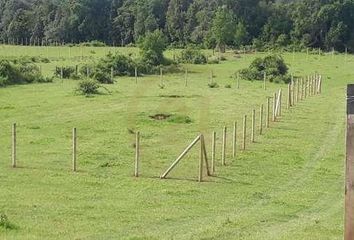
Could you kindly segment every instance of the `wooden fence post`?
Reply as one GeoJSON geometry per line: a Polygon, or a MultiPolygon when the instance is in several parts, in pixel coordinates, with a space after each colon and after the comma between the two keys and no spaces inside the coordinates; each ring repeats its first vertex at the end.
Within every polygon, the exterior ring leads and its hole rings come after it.
{"type": "Polygon", "coordinates": [[[238,72],[237,77],[237,89],[240,89],[240,77],[238,72]]]}
{"type": "Polygon", "coordinates": [[[303,100],[304,98],[304,80],[305,79],[301,78],[300,83],[301,83],[300,96],[300,100],[303,100]]]}
{"type": "Polygon", "coordinates": [[[346,174],[345,195],[345,240],[354,240],[354,187],[353,189],[354,181],[354,85],[348,85],[347,92],[347,121],[346,144],[346,174]]]}
{"type": "Polygon", "coordinates": [[[227,138],[226,140],[227,136],[227,130],[226,125],[223,129],[223,135],[222,150],[222,165],[225,166],[226,166],[226,144],[227,138]]]}
{"type": "Polygon", "coordinates": [[[77,170],[77,129],[75,128],[73,128],[72,135],[72,163],[73,171],[76,172],[77,170]]]}
{"type": "Polygon", "coordinates": [[[235,120],[233,130],[233,158],[237,157],[236,156],[236,152],[237,146],[236,148],[237,142],[237,123],[235,120]]]}
{"type": "Polygon", "coordinates": [[[185,72],[185,87],[189,86],[188,85],[188,70],[186,67],[185,72]]]}
{"type": "Polygon", "coordinates": [[[137,85],[138,83],[138,69],[139,68],[135,67],[135,81],[137,85]]]}
{"type": "Polygon", "coordinates": [[[17,158],[16,160],[17,154],[17,148],[16,143],[17,145],[16,132],[16,124],[15,122],[12,126],[12,167],[15,168],[17,167],[17,158]]]}
{"type": "Polygon", "coordinates": [[[139,173],[140,157],[140,132],[137,132],[136,135],[135,152],[135,171],[134,175],[135,177],[139,177],[139,173]]]}
{"type": "Polygon", "coordinates": [[[111,67],[111,79],[112,83],[114,79],[114,69],[115,68],[111,67]]]}
{"type": "Polygon", "coordinates": [[[280,89],[279,92],[279,97],[278,95],[279,99],[279,102],[278,113],[280,117],[282,114],[282,98],[283,92],[282,94],[282,89],[280,89]]]}
{"type": "Polygon", "coordinates": [[[200,151],[199,168],[199,172],[198,181],[201,182],[203,181],[203,171],[204,155],[204,148],[203,139],[202,141],[203,136],[201,134],[200,138],[201,138],[200,144],[201,142],[200,147],[200,151]]]}
{"type": "Polygon", "coordinates": [[[300,90],[301,84],[300,83],[300,79],[298,79],[297,82],[297,86],[296,99],[296,103],[298,103],[300,98],[300,90]]]}
{"type": "Polygon", "coordinates": [[[264,90],[267,90],[266,82],[267,76],[266,72],[264,72],[264,78],[263,83],[264,81],[263,86],[264,90]]]}
{"type": "Polygon", "coordinates": [[[259,127],[260,135],[264,134],[263,133],[263,114],[264,108],[263,104],[261,104],[260,111],[260,117],[259,121],[260,119],[260,125],[259,127]]]}
{"type": "Polygon", "coordinates": [[[216,148],[216,133],[217,132],[213,131],[212,136],[212,155],[211,164],[212,172],[214,175],[215,171],[215,164],[216,148]]]}
{"type": "Polygon", "coordinates": [[[273,107],[272,116],[273,114],[272,119],[272,121],[275,122],[276,120],[276,106],[277,102],[276,104],[277,100],[277,93],[274,93],[273,107]]]}
{"type": "Polygon", "coordinates": [[[287,109],[290,109],[291,105],[291,85],[289,82],[288,86],[288,90],[287,105],[287,109]]]}
{"type": "Polygon", "coordinates": [[[246,150],[246,143],[247,127],[247,115],[245,115],[243,121],[243,142],[242,149],[245,150],[246,150]]]}
{"type": "Polygon", "coordinates": [[[267,98],[267,103],[266,118],[266,128],[269,128],[270,126],[270,99],[272,98],[268,97],[267,98]]]}
{"type": "Polygon", "coordinates": [[[253,110],[252,113],[251,133],[251,142],[254,143],[255,141],[255,110],[253,110]]]}

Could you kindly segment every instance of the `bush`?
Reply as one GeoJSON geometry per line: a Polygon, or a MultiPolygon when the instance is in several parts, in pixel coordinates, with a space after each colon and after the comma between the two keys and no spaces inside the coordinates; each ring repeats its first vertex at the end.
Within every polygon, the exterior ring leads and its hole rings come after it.
{"type": "Polygon", "coordinates": [[[63,78],[66,79],[73,78],[76,74],[76,68],[74,67],[66,66],[64,67],[56,67],[55,72],[55,76],[56,76],[60,78],[61,78],[61,71],[63,71],[63,78]]]}
{"type": "Polygon", "coordinates": [[[208,84],[209,88],[219,88],[219,85],[215,82],[210,83],[208,84]]]}
{"type": "Polygon", "coordinates": [[[271,55],[264,58],[258,58],[254,60],[251,64],[249,68],[240,70],[238,75],[243,79],[252,81],[253,80],[264,80],[264,73],[266,74],[267,78],[270,82],[288,82],[289,77],[287,76],[288,68],[282,57],[278,55],[271,55]]]}
{"type": "Polygon", "coordinates": [[[106,72],[100,71],[102,70],[98,70],[94,72],[93,77],[96,80],[101,83],[106,84],[113,84],[113,78],[112,80],[110,74],[109,74],[106,72]]]}
{"type": "Polygon", "coordinates": [[[90,47],[103,47],[108,46],[105,43],[100,41],[94,40],[95,41],[85,42],[84,42],[80,44],[81,46],[90,47]]]}
{"type": "Polygon", "coordinates": [[[220,62],[218,58],[214,56],[212,57],[210,57],[207,61],[208,64],[219,64],[220,62]]]}
{"type": "Polygon", "coordinates": [[[9,229],[14,229],[15,227],[9,220],[6,214],[2,213],[0,213],[0,228],[9,229]]]}
{"type": "Polygon", "coordinates": [[[83,95],[87,95],[85,96],[97,94],[99,93],[98,89],[100,88],[100,84],[96,81],[91,79],[87,79],[80,82],[79,83],[77,90],[77,92],[83,95]]]}
{"type": "Polygon", "coordinates": [[[4,86],[14,84],[21,84],[38,82],[40,83],[45,82],[49,82],[52,80],[50,79],[44,78],[40,72],[39,68],[35,65],[30,63],[20,63],[16,64],[11,62],[7,60],[0,60],[0,86],[4,86]]]}
{"type": "Polygon", "coordinates": [[[194,46],[188,46],[187,48],[182,51],[180,56],[178,59],[178,61],[182,63],[199,64],[206,64],[207,62],[207,58],[202,52],[202,51],[194,46]]]}

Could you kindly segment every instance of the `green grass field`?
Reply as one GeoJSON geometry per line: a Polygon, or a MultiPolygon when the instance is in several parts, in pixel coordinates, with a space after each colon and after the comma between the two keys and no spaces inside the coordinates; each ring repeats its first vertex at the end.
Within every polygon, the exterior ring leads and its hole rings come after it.
{"type": "MultiPolygon", "coordinates": [[[[159,89],[160,76],[141,77],[137,86],[134,78],[117,78],[116,84],[105,86],[112,92],[88,98],[74,94],[77,80],[58,80],[53,83],[12,86],[0,89],[0,213],[6,214],[12,225],[10,229],[0,226],[0,239],[209,239],[343,239],[345,102],[345,87],[352,79],[354,57],[341,55],[310,56],[300,53],[283,55],[293,74],[301,77],[319,71],[325,78],[322,95],[310,97],[292,109],[283,111],[283,116],[260,136],[256,134],[256,144],[248,144],[246,151],[241,152],[241,127],[238,128],[238,151],[236,159],[232,159],[231,142],[227,142],[227,167],[220,166],[222,126],[228,126],[230,140],[233,121],[238,121],[240,127],[244,114],[250,115],[253,109],[257,109],[279,88],[287,89],[287,85],[269,84],[266,92],[262,87],[262,82],[241,81],[239,90],[231,76],[236,71],[247,66],[255,58],[264,54],[249,54],[236,58],[229,52],[228,60],[216,65],[187,65],[190,80],[185,88],[184,73],[164,75],[165,89],[159,89]],[[197,183],[199,149],[195,149],[178,166],[168,179],[160,181],[159,176],[199,133],[205,133],[209,156],[212,130],[218,132],[216,177],[205,177],[205,182],[197,183]],[[134,135],[127,130],[141,131],[141,178],[134,178],[134,135]],[[18,169],[11,169],[11,125],[15,121],[18,126],[18,169]],[[78,128],[78,173],[71,172],[71,133],[73,126],[78,128]],[[148,116],[165,112],[178,117],[173,121],[155,121],[148,116]],[[207,86],[211,69],[220,88],[212,89],[207,86]],[[188,116],[193,121],[189,124],[178,120],[188,116]],[[224,88],[229,83],[233,88],[224,88]],[[181,96],[174,99],[171,95],[181,96]]],[[[137,49],[82,48],[54,48],[0,46],[1,57],[38,56],[48,57],[51,62],[47,64],[41,63],[44,75],[52,76],[55,66],[80,64],[86,61],[95,61],[110,51],[136,54],[137,49]]],[[[168,51],[167,56],[172,56],[174,51],[168,51]]]]}

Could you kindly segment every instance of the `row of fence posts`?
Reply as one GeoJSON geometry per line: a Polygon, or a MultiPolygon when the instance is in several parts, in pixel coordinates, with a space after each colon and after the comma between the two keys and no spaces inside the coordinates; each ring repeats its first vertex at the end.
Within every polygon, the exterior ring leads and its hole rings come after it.
{"type": "MultiPolygon", "coordinates": [[[[292,79],[288,86],[287,109],[289,109],[300,101],[305,99],[310,96],[317,95],[322,93],[322,76],[317,74],[299,79],[296,80],[292,79]]],[[[211,156],[211,173],[209,170],[209,165],[206,151],[205,142],[203,134],[199,135],[182,153],[165,173],[160,178],[165,178],[190,150],[199,142],[201,142],[201,156],[198,181],[202,181],[203,177],[203,163],[206,162],[208,176],[216,172],[216,138],[217,134],[214,130],[212,133],[211,156]]],[[[270,128],[270,121],[276,122],[281,115],[282,111],[282,89],[274,93],[273,102],[273,106],[270,105],[272,97],[267,97],[265,124],[266,129],[270,128]],[[271,108],[272,106],[272,118],[270,116],[271,108]]],[[[134,176],[139,178],[140,154],[140,140],[141,136],[140,132],[136,132],[135,145],[135,159],[134,176]]],[[[15,122],[12,126],[12,167],[17,168],[17,126],[15,122]]],[[[75,173],[77,170],[77,128],[72,128],[72,169],[75,173]]],[[[222,148],[221,165],[226,167],[227,137],[227,127],[225,126],[222,131],[222,148]]],[[[237,158],[237,130],[238,124],[236,120],[233,124],[232,145],[232,154],[233,158],[237,158]]],[[[247,122],[248,116],[244,115],[243,119],[242,140],[241,150],[245,151],[247,146],[247,122]]],[[[256,135],[256,110],[253,108],[251,116],[251,133],[250,142],[254,144],[256,135]]],[[[261,103],[259,113],[259,135],[263,135],[264,115],[264,105],[261,103]]]]}

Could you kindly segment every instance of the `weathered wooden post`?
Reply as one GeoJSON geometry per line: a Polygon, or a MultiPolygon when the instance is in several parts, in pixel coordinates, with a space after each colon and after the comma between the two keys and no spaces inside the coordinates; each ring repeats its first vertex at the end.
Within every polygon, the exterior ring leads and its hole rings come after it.
{"type": "Polygon", "coordinates": [[[189,86],[188,85],[188,70],[186,67],[185,72],[185,87],[189,86]]]}
{"type": "Polygon", "coordinates": [[[214,80],[213,79],[213,72],[211,69],[210,74],[210,84],[212,84],[214,80]]]}
{"type": "Polygon", "coordinates": [[[163,70],[164,69],[160,68],[160,83],[163,84],[163,70]]]}
{"type": "Polygon", "coordinates": [[[276,120],[276,111],[277,97],[277,93],[274,93],[273,107],[272,116],[272,121],[275,122],[276,120]]]}
{"type": "Polygon", "coordinates": [[[238,73],[237,78],[237,89],[240,89],[240,77],[238,73]]]}
{"type": "Polygon", "coordinates": [[[243,142],[242,149],[245,150],[246,150],[246,143],[247,127],[247,115],[245,115],[243,121],[243,142]]]}
{"type": "Polygon", "coordinates": [[[278,95],[279,100],[278,113],[279,116],[283,115],[282,114],[282,98],[283,92],[282,94],[282,89],[280,89],[279,92],[279,97],[278,95]]]}
{"type": "Polygon", "coordinates": [[[17,154],[17,148],[16,143],[17,145],[16,132],[16,124],[15,122],[12,126],[12,167],[15,168],[17,167],[17,158],[16,160],[17,154]]]}
{"type": "Polygon", "coordinates": [[[251,142],[254,143],[255,141],[255,120],[256,122],[255,117],[255,110],[252,111],[252,116],[251,131],[251,142]]]}
{"type": "Polygon", "coordinates": [[[63,74],[64,70],[63,72],[63,65],[60,70],[60,76],[62,80],[64,77],[64,72],[63,74]]]}
{"type": "Polygon", "coordinates": [[[237,157],[236,156],[236,150],[237,146],[236,148],[237,142],[237,123],[235,120],[233,128],[233,158],[237,157]]]}
{"type": "Polygon", "coordinates": [[[134,175],[135,177],[139,177],[139,173],[140,159],[140,132],[137,132],[136,135],[135,152],[135,171],[134,175]]]}
{"type": "Polygon", "coordinates": [[[115,68],[111,67],[111,79],[112,83],[114,79],[114,69],[115,68]]]}
{"type": "Polygon", "coordinates": [[[268,97],[267,98],[267,103],[266,118],[266,128],[269,128],[270,126],[270,99],[272,98],[268,97]]]}
{"type": "Polygon", "coordinates": [[[345,240],[354,240],[354,84],[352,84],[347,86],[347,121],[346,144],[346,174],[345,195],[345,240]]]}
{"type": "MultiPolygon", "coordinates": [[[[200,152],[199,167],[199,172],[198,181],[201,182],[203,181],[203,169],[204,155],[204,151],[202,141],[203,143],[202,139],[201,142],[200,147],[201,147],[200,152]]],[[[202,138],[202,134],[201,137],[202,138]]]]}
{"type": "Polygon", "coordinates": [[[266,82],[267,76],[266,72],[264,70],[264,74],[263,79],[264,77],[263,82],[263,86],[264,90],[267,90],[266,82]]]}
{"type": "Polygon", "coordinates": [[[135,67],[135,81],[137,85],[138,83],[138,69],[139,68],[135,67]]]}
{"type": "Polygon", "coordinates": [[[300,90],[301,84],[300,83],[300,79],[298,79],[297,82],[297,87],[296,100],[297,104],[298,103],[300,98],[300,90]]]}
{"type": "Polygon", "coordinates": [[[260,125],[259,127],[260,135],[264,134],[263,133],[263,116],[264,106],[265,105],[261,104],[260,109],[260,117],[259,121],[260,119],[260,125]]]}
{"type": "Polygon", "coordinates": [[[74,172],[78,171],[77,170],[77,129],[75,128],[73,128],[72,135],[72,167],[74,172]]]}
{"type": "Polygon", "coordinates": [[[288,86],[288,90],[287,105],[287,109],[290,109],[291,105],[291,85],[289,82],[288,86]]]}
{"type": "Polygon", "coordinates": [[[226,125],[223,129],[223,135],[222,150],[222,165],[225,166],[226,166],[226,144],[227,138],[226,140],[227,136],[227,130],[226,125]]]}
{"type": "Polygon", "coordinates": [[[215,164],[216,148],[216,134],[215,130],[212,134],[212,155],[211,164],[212,172],[214,175],[215,171],[215,164]]]}

